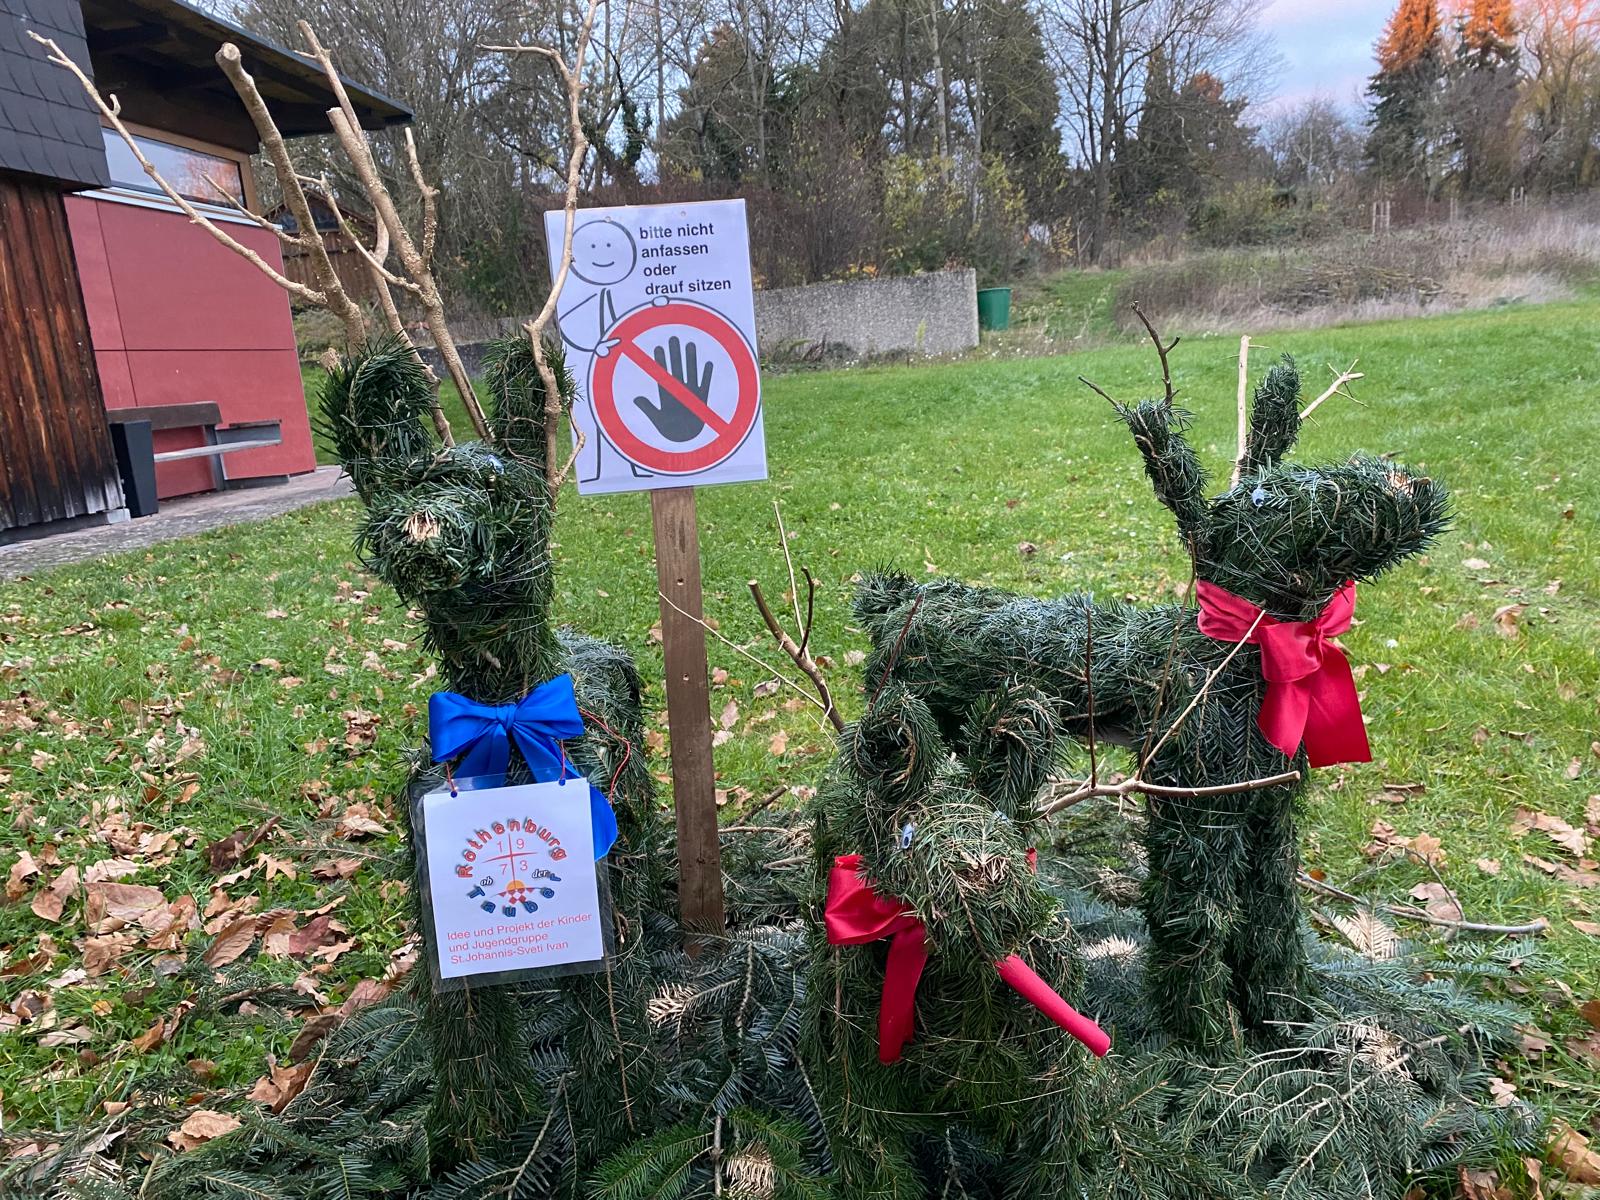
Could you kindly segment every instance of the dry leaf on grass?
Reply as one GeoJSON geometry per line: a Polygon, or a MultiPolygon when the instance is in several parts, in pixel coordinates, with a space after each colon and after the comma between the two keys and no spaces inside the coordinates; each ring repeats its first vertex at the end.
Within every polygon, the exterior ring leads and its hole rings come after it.
{"type": "Polygon", "coordinates": [[[1522,855],[1523,862],[1555,878],[1579,887],[1588,888],[1600,886],[1600,875],[1590,870],[1574,868],[1563,863],[1557,863],[1532,855],[1522,855]]]}
{"type": "Polygon", "coordinates": [[[119,880],[135,873],[141,868],[133,860],[123,857],[112,857],[92,863],[85,869],[84,882],[90,884],[106,881],[119,880]]]}
{"type": "Polygon", "coordinates": [[[311,873],[314,878],[327,881],[351,878],[358,872],[362,864],[362,859],[351,857],[340,857],[322,861],[311,868],[311,873]]]}
{"type": "Polygon", "coordinates": [[[74,865],[63,870],[49,886],[35,895],[31,905],[32,911],[43,920],[57,922],[61,920],[67,901],[79,885],[79,869],[74,865]]]}
{"type": "Polygon", "coordinates": [[[1507,638],[1517,638],[1520,634],[1520,618],[1527,608],[1527,604],[1515,603],[1499,607],[1493,615],[1493,622],[1498,635],[1507,638]]]}
{"type": "Polygon", "coordinates": [[[387,832],[387,826],[373,817],[367,805],[358,803],[349,806],[341,816],[335,829],[335,836],[352,840],[370,836],[378,836],[387,832]]]}
{"type": "Polygon", "coordinates": [[[1444,920],[1459,921],[1463,916],[1461,907],[1449,889],[1443,884],[1436,881],[1430,881],[1414,886],[1410,892],[1411,898],[1425,902],[1425,911],[1430,915],[1444,920]]]}
{"type": "Polygon", "coordinates": [[[166,908],[167,902],[159,888],[103,881],[88,885],[85,909],[85,921],[93,933],[109,933],[133,924],[141,924],[150,918],[151,914],[166,908]]]}
{"type": "Polygon", "coordinates": [[[253,829],[243,828],[207,846],[206,855],[213,873],[220,874],[239,863],[247,852],[267,836],[280,819],[274,816],[253,829]]]}
{"type": "Polygon", "coordinates": [[[255,940],[257,920],[254,916],[244,916],[236,919],[220,932],[201,957],[206,964],[214,968],[219,968],[235,961],[247,951],[255,940]]]}
{"type": "Polygon", "coordinates": [[[1558,1119],[1553,1119],[1550,1127],[1552,1136],[1547,1150],[1546,1161],[1560,1168],[1570,1182],[1589,1184],[1600,1183],[1600,1157],[1591,1148],[1588,1139],[1558,1119]]]}
{"type": "Polygon", "coordinates": [[[788,747],[788,733],[781,730],[771,736],[769,743],[769,752],[777,757],[785,754],[788,747]]]}
{"type": "Polygon", "coordinates": [[[719,725],[722,730],[732,730],[738,721],[739,715],[739,709],[736,701],[730,700],[721,712],[719,719],[719,725]]]}
{"type": "Polygon", "coordinates": [[[1560,818],[1543,812],[1518,807],[1511,825],[1512,833],[1520,835],[1532,830],[1544,833],[1560,847],[1575,857],[1582,857],[1589,851],[1589,839],[1585,832],[1572,826],[1560,818]]]}
{"type": "Polygon", "coordinates": [[[1461,1200],[1514,1200],[1512,1191],[1500,1184],[1498,1175],[1494,1171],[1469,1169],[1461,1166],[1458,1170],[1458,1194],[1461,1200]]]}
{"type": "Polygon", "coordinates": [[[6,897],[8,902],[16,902],[26,895],[28,889],[26,881],[38,875],[38,867],[30,853],[24,849],[20,854],[16,862],[11,865],[6,886],[6,897]]]}
{"type": "Polygon", "coordinates": [[[190,1114],[178,1129],[168,1134],[167,1141],[179,1151],[191,1150],[239,1128],[242,1122],[233,1115],[207,1109],[200,1109],[190,1114]]]}

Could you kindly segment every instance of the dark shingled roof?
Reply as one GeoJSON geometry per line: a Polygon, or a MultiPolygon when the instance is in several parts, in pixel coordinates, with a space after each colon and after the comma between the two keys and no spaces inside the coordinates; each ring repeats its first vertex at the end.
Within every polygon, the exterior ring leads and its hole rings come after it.
{"type": "Polygon", "coordinates": [[[83,17],[78,0],[0,0],[0,170],[50,177],[73,187],[106,186],[109,177],[98,117],[76,80],[61,68],[48,63],[44,49],[26,35],[30,29],[55,40],[67,54],[80,63],[88,61],[83,17]]]}
{"type": "MultiPolygon", "coordinates": [[[[244,115],[243,105],[213,59],[224,41],[237,45],[281,132],[287,137],[329,133],[326,111],[336,102],[319,66],[279,45],[183,0],[81,0],[96,79],[104,86],[127,87],[130,80],[140,80],[186,104],[217,106],[217,110],[244,115]]],[[[360,124],[371,131],[411,122],[410,108],[349,78],[342,77],[360,124]]]]}
{"type": "MultiPolygon", "coordinates": [[[[67,71],[48,62],[43,48],[26,36],[30,29],[55,40],[69,57],[90,71],[102,90],[121,95],[124,119],[182,133],[194,113],[211,118],[209,139],[248,150],[256,147],[256,134],[236,94],[213,60],[223,42],[236,43],[280,130],[289,137],[329,132],[325,113],[336,101],[317,65],[182,0],[0,0],[0,170],[49,177],[67,188],[99,187],[109,183],[99,118],[77,81],[67,71]]],[[[345,87],[362,126],[374,130],[410,122],[410,108],[346,78],[345,87]]]]}

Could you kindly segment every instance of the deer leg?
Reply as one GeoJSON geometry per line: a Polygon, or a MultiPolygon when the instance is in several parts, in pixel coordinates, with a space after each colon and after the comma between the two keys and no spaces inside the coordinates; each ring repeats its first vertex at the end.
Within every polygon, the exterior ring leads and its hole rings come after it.
{"type": "Polygon", "coordinates": [[[1240,919],[1227,955],[1234,974],[1233,997],[1245,1027],[1263,1032],[1274,1023],[1292,1018],[1305,986],[1306,960],[1296,879],[1299,857],[1294,807],[1295,789],[1276,788],[1254,794],[1249,801],[1247,823],[1249,869],[1242,874],[1239,899],[1240,919]]]}
{"type": "Polygon", "coordinates": [[[1150,939],[1147,975],[1150,997],[1165,1029],[1176,1039],[1209,1054],[1229,1050],[1237,1044],[1238,1032],[1230,1004],[1232,976],[1226,953],[1239,917],[1239,893],[1245,856],[1244,824],[1236,796],[1193,798],[1151,797],[1147,812],[1146,845],[1149,869],[1142,902],[1150,939]]]}

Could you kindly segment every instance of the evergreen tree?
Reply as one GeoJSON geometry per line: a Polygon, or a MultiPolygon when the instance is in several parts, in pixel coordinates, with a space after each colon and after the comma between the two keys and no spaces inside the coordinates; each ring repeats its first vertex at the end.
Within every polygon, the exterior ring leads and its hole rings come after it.
{"type": "Polygon", "coordinates": [[[1367,87],[1373,104],[1366,158],[1384,182],[1418,184],[1431,194],[1437,181],[1434,175],[1440,121],[1439,98],[1446,65],[1437,0],[1400,0],[1377,46],[1378,70],[1367,87]]]}
{"type": "Polygon", "coordinates": [[[1179,86],[1173,76],[1168,55],[1158,46],[1150,56],[1145,85],[1145,99],[1135,137],[1131,140],[1116,179],[1123,209],[1135,214],[1164,206],[1175,208],[1188,221],[1224,181],[1242,177],[1259,154],[1254,130],[1241,122],[1247,101],[1226,96],[1222,81],[1207,71],[1197,72],[1179,86]]]}
{"type": "Polygon", "coordinates": [[[1453,183],[1467,196],[1502,196],[1515,175],[1516,132],[1514,118],[1520,87],[1519,51],[1510,0],[1474,0],[1457,21],[1457,46],[1447,74],[1443,105],[1449,127],[1450,172],[1453,183]]]}

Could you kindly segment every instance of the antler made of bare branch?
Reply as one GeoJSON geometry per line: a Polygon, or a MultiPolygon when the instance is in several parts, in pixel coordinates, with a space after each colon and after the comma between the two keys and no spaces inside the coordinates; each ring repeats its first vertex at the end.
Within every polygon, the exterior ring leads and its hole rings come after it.
{"type": "Polygon", "coordinates": [[[546,431],[546,466],[552,494],[558,490],[582,449],[586,438],[581,428],[574,424],[574,447],[562,466],[557,469],[559,425],[564,406],[557,380],[545,353],[544,336],[552,320],[571,265],[577,201],[581,183],[583,164],[590,146],[581,115],[584,64],[601,0],[590,0],[575,42],[571,64],[556,48],[540,45],[491,45],[483,48],[496,52],[539,55],[551,62],[566,91],[570,144],[565,178],[564,221],[561,251],[546,301],[536,316],[526,326],[545,393],[546,431]]]}

